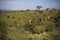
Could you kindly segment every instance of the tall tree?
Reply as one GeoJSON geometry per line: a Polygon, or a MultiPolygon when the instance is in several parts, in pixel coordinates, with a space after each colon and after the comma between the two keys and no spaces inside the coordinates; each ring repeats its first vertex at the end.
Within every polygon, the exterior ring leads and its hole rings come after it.
{"type": "Polygon", "coordinates": [[[41,10],[39,9],[43,7],[41,6],[36,6],[37,10],[41,10]]]}

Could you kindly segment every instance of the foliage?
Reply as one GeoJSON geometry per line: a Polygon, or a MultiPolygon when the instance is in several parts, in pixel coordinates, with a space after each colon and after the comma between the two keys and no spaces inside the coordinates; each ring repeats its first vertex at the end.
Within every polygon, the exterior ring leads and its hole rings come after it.
{"type": "Polygon", "coordinates": [[[36,10],[35,12],[33,9],[32,11],[27,11],[26,13],[24,10],[21,10],[21,11],[2,12],[2,15],[0,16],[0,40],[60,40],[60,25],[59,26],[59,27],[55,25],[60,24],[60,12],[57,10],[56,11],[50,10],[49,11],[48,10],[45,10],[45,11],[44,10],[39,10],[40,11],[36,10]],[[45,18],[47,18],[50,15],[52,17],[51,20],[48,21],[47,19],[45,20],[45,18]],[[31,20],[31,22],[29,23],[29,20],[31,20]],[[11,19],[9,19],[11,17],[11,19]],[[57,29],[56,27],[58,27],[57,29]],[[55,27],[56,26],[56,27],[55,27]]]}
{"type": "Polygon", "coordinates": [[[6,24],[4,22],[0,21],[0,40],[6,40],[6,35],[7,33],[6,28],[6,24]]]}

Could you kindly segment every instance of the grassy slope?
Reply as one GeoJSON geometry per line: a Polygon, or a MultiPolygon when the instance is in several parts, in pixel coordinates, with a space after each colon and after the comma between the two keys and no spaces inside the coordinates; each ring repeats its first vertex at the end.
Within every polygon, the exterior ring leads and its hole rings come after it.
{"type": "MultiPolygon", "coordinates": [[[[53,21],[52,21],[55,16],[57,12],[54,11],[53,12],[49,12],[49,11],[43,11],[43,13],[40,13],[35,11],[27,11],[27,12],[2,12],[2,14],[0,15],[0,23],[1,21],[4,22],[6,24],[7,35],[6,35],[7,40],[59,40],[57,36],[56,38],[54,37],[55,35],[59,35],[59,33],[58,33],[59,31],[58,31],[58,28],[54,28],[54,24],[53,21]],[[29,25],[28,22],[29,22],[29,20],[33,20],[34,22],[31,24],[34,25],[34,28],[33,29],[35,32],[38,32],[39,34],[36,34],[36,33],[35,34],[32,34],[32,32],[28,31],[29,29],[26,30],[24,29],[25,26],[24,25],[26,25],[26,24],[29,25]],[[51,15],[52,19],[50,21],[46,20],[46,21],[42,22],[41,23],[39,22],[38,18],[46,18],[48,16],[48,14],[51,15]],[[46,26],[48,25],[49,26],[49,25],[52,25],[52,27],[50,26],[51,27],[51,29],[54,29],[50,31],[47,31],[47,32],[45,31],[45,27],[47,28],[46,26]],[[38,26],[38,23],[40,23],[38,26]],[[41,26],[40,24],[42,24],[41,26]],[[9,17],[9,16],[11,16],[9,17]],[[10,17],[12,17],[10,18],[10,17]],[[18,24],[20,24],[18,25],[18,24]],[[45,16],[44,16],[45,15],[45,16]],[[34,20],[33,19],[34,19],[34,20]]],[[[31,27],[29,26],[29,27],[31,27]]]]}

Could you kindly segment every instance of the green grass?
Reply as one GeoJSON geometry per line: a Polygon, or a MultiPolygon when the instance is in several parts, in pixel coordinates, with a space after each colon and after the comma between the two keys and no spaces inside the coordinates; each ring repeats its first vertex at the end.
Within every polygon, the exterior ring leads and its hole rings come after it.
{"type": "Polygon", "coordinates": [[[49,11],[43,11],[42,13],[39,12],[38,11],[25,11],[25,12],[23,11],[24,12],[16,11],[16,12],[13,12],[13,11],[12,12],[2,12],[0,13],[1,15],[0,15],[0,27],[2,27],[0,28],[0,40],[60,40],[59,36],[60,37],[60,31],[59,31],[60,29],[59,28],[55,28],[55,25],[54,25],[54,19],[55,18],[57,13],[60,11],[52,11],[52,12],[49,12],[49,11]],[[47,20],[45,20],[40,22],[40,17],[41,19],[47,18],[49,14],[52,18],[50,20],[47,19],[47,20]],[[29,23],[29,20],[31,20],[33,22],[29,23]],[[6,31],[7,33],[4,33],[6,31]],[[54,36],[57,35],[57,37],[54,36]],[[4,36],[3,34],[5,34],[4,36]],[[3,37],[1,35],[3,35],[3,37]],[[5,25],[5,26],[2,26],[5,25]],[[3,27],[6,27],[6,28],[3,27]],[[3,29],[5,29],[3,30],[3,29]],[[6,30],[4,31],[4,30],[6,30]],[[57,32],[55,33],[55,32],[57,32]],[[4,24],[3,23],[4,23],[4,24]],[[2,28],[3,28],[3,29],[2,28]]]}

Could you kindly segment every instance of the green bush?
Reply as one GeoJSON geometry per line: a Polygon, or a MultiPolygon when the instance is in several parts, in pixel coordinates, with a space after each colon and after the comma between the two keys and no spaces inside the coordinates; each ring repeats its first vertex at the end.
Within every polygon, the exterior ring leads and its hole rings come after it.
{"type": "Polygon", "coordinates": [[[6,35],[7,33],[6,28],[6,24],[4,22],[0,21],[0,40],[6,40],[6,35]]]}

